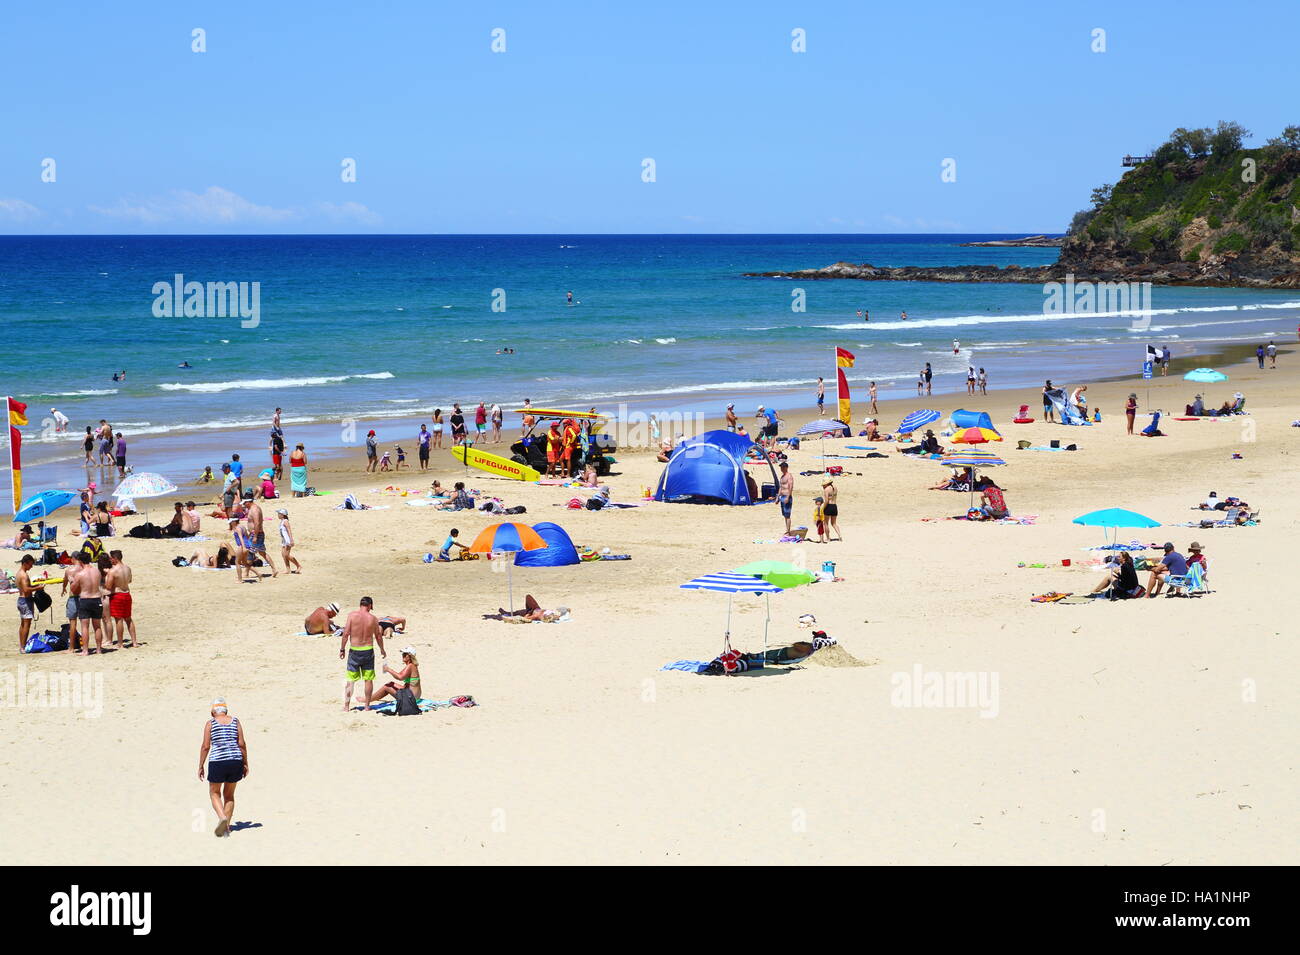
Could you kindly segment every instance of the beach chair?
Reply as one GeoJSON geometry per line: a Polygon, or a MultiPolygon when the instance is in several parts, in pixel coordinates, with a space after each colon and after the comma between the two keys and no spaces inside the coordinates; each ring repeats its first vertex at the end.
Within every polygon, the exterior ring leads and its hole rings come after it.
{"type": "Polygon", "coordinates": [[[1166,586],[1169,596],[1190,596],[1208,593],[1209,589],[1206,582],[1206,572],[1198,561],[1189,565],[1187,574],[1171,576],[1166,579],[1166,586]]]}

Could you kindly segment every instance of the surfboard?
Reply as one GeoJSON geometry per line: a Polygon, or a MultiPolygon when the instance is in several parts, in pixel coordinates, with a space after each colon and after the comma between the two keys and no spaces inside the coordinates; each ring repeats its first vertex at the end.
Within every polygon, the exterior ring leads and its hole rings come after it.
{"type": "Polygon", "coordinates": [[[542,476],[539,471],[505,457],[461,445],[449,450],[457,460],[467,465],[501,477],[522,481],[534,481],[542,476]]]}

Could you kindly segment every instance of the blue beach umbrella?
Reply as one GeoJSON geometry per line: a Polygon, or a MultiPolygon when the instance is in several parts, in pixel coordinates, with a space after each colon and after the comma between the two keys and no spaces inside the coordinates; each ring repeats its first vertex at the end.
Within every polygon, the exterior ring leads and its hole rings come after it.
{"type": "Polygon", "coordinates": [[[904,418],[896,430],[900,433],[909,434],[940,419],[941,415],[937,410],[923,409],[912,412],[904,418]]]}
{"type": "MultiPolygon", "coordinates": [[[[758,577],[747,574],[732,572],[703,575],[681,585],[679,589],[705,590],[728,593],[728,602],[727,623],[724,638],[724,652],[730,649],[730,630],[732,602],[736,593],[751,593],[768,595],[781,592],[783,589],[758,577]]],[[[765,628],[764,647],[765,655],[767,641],[765,628]]]]}
{"type": "Polygon", "coordinates": [[[1228,380],[1228,376],[1221,372],[1207,368],[1198,368],[1184,375],[1184,380],[1205,383],[1214,383],[1228,380]]]}
{"type": "Polygon", "coordinates": [[[27,499],[15,514],[13,519],[15,523],[28,523],[32,521],[43,521],[52,513],[78,497],[78,491],[59,489],[51,489],[38,492],[27,499]]]}
{"type": "Polygon", "coordinates": [[[1073,519],[1072,523],[1087,526],[1094,526],[1115,531],[1112,543],[1117,543],[1118,528],[1149,528],[1161,526],[1159,522],[1133,511],[1120,508],[1107,508],[1084,514],[1073,519]]]}

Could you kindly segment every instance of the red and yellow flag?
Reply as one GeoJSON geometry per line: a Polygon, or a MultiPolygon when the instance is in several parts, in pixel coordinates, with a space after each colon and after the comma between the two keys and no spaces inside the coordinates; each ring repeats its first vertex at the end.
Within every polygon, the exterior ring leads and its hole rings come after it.
{"type": "Polygon", "coordinates": [[[841,347],[836,347],[836,365],[840,368],[849,368],[853,367],[855,358],[854,354],[841,347]]]}
{"type": "Polygon", "coordinates": [[[29,424],[26,415],[27,405],[8,396],[6,400],[8,414],[13,511],[16,513],[21,505],[22,499],[21,458],[21,434],[17,427],[29,424]]]}

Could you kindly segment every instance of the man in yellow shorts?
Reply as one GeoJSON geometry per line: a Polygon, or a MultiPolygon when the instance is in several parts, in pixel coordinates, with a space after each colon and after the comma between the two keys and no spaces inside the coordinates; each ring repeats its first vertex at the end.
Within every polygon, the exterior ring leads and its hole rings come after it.
{"type": "Polygon", "coordinates": [[[364,695],[361,701],[363,709],[368,708],[373,692],[373,683],[376,673],[374,651],[374,646],[377,641],[382,658],[386,659],[383,638],[377,619],[373,613],[373,600],[368,596],[362,596],[357,609],[349,613],[341,636],[340,659],[345,659],[347,674],[344,693],[343,710],[349,712],[354,685],[359,681],[364,681],[364,695]]]}

